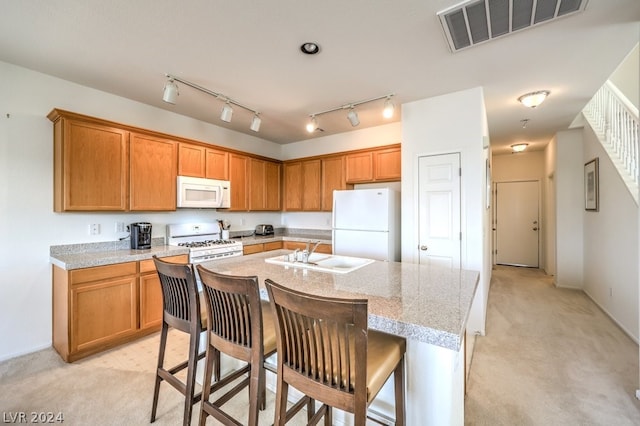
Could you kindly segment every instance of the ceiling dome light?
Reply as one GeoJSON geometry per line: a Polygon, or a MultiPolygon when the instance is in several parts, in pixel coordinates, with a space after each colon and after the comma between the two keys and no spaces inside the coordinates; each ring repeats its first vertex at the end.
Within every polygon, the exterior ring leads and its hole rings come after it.
{"type": "Polygon", "coordinates": [[[253,117],[251,122],[250,129],[255,132],[258,132],[260,128],[261,122],[261,120],[258,113],[255,113],[254,117],[253,117]]]}
{"type": "Polygon", "coordinates": [[[352,106],[349,112],[348,111],[347,117],[353,127],[355,127],[359,125],[360,123],[358,115],[356,111],[355,111],[352,106]]]}
{"type": "Polygon", "coordinates": [[[174,104],[176,103],[177,97],[179,93],[178,87],[172,78],[166,82],[165,87],[164,85],[163,101],[167,103],[174,104]]]}
{"type": "Polygon", "coordinates": [[[309,121],[306,126],[306,128],[307,132],[312,133],[318,128],[318,124],[316,119],[315,116],[311,116],[310,120],[309,121]]]}
{"type": "Polygon", "coordinates": [[[520,143],[516,144],[510,145],[514,153],[521,152],[525,150],[528,146],[528,144],[526,143],[520,143]]]}
{"type": "Polygon", "coordinates": [[[385,100],[383,112],[383,117],[388,119],[389,118],[393,117],[394,111],[394,105],[391,99],[391,97],[387,97],[387,99],[385,100]]]}
{"type": "Polygon", "coordinates": [[[231,122],[233,111],[233,110],[231,106],[228,102],[224,104],[221,114],[220,119],[225,122],[231,122]]]}
{"type": "Polygon", "coordinates": [[[320,49],[319,45],[317,43],[313,42],[305,42],[300,46],[300,50],[304,53],[310,55],[314,55],[318,53],[319,53],[320,49]]]}
{"type": "Polygon", "coordinates": [[[542,91],[538,91],[525,94],[519,97],[518,100],[520,102],[525,106],[532,108],[539,106],[546,98],[550,93],[547,89],[542,91]]]}

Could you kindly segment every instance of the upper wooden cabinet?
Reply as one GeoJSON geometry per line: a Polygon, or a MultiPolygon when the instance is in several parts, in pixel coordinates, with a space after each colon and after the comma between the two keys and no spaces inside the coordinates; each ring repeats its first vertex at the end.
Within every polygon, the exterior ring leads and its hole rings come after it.
{"type": "Polygon", "coordinates": [[[178,175],[224,180],[229,180],[229,153],[225,151],[215,149],[195,144],[180,142],[178,150],[178,175]]]}
{"type": "Polygon", "coordinates": [[[345,154],[346,168],[346,183],[360,183],[397,181],[401,180],[401,150],[399,145],[396,146],[345,154]]]}
{"type": "Polygon", "coordinates": [[[332,211],[333,207],[333,190],[345,190],[347,188],[344,170],[344,156],[335,156],[337,157],[322,158],[321,189],[321,211],[332,211]]]}
{"type": "Polygon", "coordinates": [[[176,142],[143,134],[132,133],[130,144],[131,153],[130,158],[130,210],[147,211],[155,211],[176,210],[177,146],[176,142]]]}
{"type": "Polygon", "coordinates": [[[128,184],[129,132],[118,128],[72,117],[63,116],[56,109],[47,116],[54,122],[54,211],[125,211],[128,206],[128,184]]]}
{"type": "Polygon", "coordinates": [[[258,210],[267,210],[276,211],[281,209],[281,201],[280,192],[281,180],[280,176],[281,172],[281,165],[274,162],[251,158],[248,169],[249,177],[248,181],[249,185],[249,210],[253,211],[258,210]]]}
{"type": "Polygon", "coordinates": [[[284,164],[284,210],[289,211],[319,211],[321,208],[321,159],[315,159],[313,160],[297,161],[284,164]]]}
{"type": "Polygon", "coordinates": [[[247,211],[249,207],[247,185],[248,181],[247,178],[249,163],[249,157],[233,153],[229,155],[229,177],[231,189],[231,206],[229,210],[234,211],[247,211]]]}

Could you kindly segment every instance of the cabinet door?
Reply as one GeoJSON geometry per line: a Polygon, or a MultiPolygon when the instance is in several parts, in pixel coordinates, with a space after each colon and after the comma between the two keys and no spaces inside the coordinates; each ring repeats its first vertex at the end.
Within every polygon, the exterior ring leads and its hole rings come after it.
{"type": "Polygon", "coordinates": [[[295,162],[293,163],[285,163],[283,168],[284,182],[283,184],[284,188],[284,211],[297,211],[302,210],[302,194],[303,190],[302,171],[302,162],[295,162]]]}
{"type": "Polygon", "coordinates": [[[282,249],[283,247],[283,242],[281,241],[274,241],[272,242],[264,243],[264,251],[268,251],[282,249]]]}
{"type": "Polygon", "coordinates": [[[142,274],[140,277],[140,286],[139,290],[140,302],[140,314],[139,329],[145,329],[161,325],[163,313],[163,304],[161,286],[157,272],[142,274]]]}
{"type": "Polygon", "coordinates": [[[71,333],[71,352],[88,350],[108,344],[119,339],[135,333],[137,328],[137,304],[136,287],[137,277],[133,276],[124,277],[73,286],[71,293],[72,328],[71,333]]]}
{"type": "Polygon", "coordinates": [[[302,210],[307,211],[319,211],[321,208],[321,160],[310,160],[302,162],[302,174],[303,178],[302,197],[302,210]]]}
{"type": "Polygon", "coordinates": [[[229,159],[229,178],[231,185],[231,206],[230,210],[235,211],[244,211],[248,210],[248,193],[247,188],[248,182],[247,178],[248,168],[248,157],[236,154],[230,154],[229,159]]]}
{"type": "Polygon", "coordinates": [[[252,158],[249,161],[249,210],[265,210],[266,201],[265,200],[265,161],[252,158]]]}
{"type": "Polygon", "coordinates": [[[265,199],[265,209],[275,211],[281,210],[281,166],[279,163],[269,162],[265,162],[265,192],[266,190],[265,199]]]}
{"type": "Polygon", "coordinates": [[[205,176],[206,178],[223,180],[229,180],[229,153],[224,151],[207,148],[206,151],[206,167],[205,176]]]}
{"type": "Polygon", "coordinates": [[[174,141],[156,138],[142,134],[131,134],[130,177],[130,210],[155,211],[163,211],[176,210],[177,147],[174,141]]]}
{"type": "Polygon", "coordinates": [[[128,194],[127,190],[128,174],[128,149],[129,133],[123,130],[102,125],[62,118],[55,123],[54,130],[54,211],[123,211],[127,209],[128,194]]]}
{"type": "MultiPolygon", "coordinates": [[[[139,328],[142,330],[161,326],[162,321],[163,309],[162,290],[153,259],[147,259],[140,262],[139,301],[139,328]]],[[[188,255],[179,255],[161,258],[165,261],[179,263],[188,263],[188,255]]]]}
{"type": "Polygon", "coordinates": [[[369,182],[373,181],[373,155],[371,151],[351,154],[346,155],[346,182],[350,183],[365,182],[369,182]]]}
{"type": "Polygon", "coordinates": [[[181,142],[178,145],[178,175],[183,176],[201,177],[201,178],[205,177],[205,165],[206,157],[205,153],[206,151],[205,147],[181,142]]]}
{"type": "Polygon", "coordinates": [[[332,211],[333,205],[333,190],[346,190],[346,183],[344,173],[344,156],[322,159],[322,190],[321,211],[332,211]]]}
{"type": "Polygon", "coordinates": [[[375,151],[374,154],[374,179],[377,181],[399,181],[401,178],[401,152],[400,148],[392,148],[375,151]]]}

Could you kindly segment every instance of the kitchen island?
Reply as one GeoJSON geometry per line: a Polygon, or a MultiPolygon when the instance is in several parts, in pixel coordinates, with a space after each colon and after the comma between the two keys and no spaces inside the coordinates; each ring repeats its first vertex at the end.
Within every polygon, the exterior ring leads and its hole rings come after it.
{"type": "MultiPolygon", "coordinates": [[[[346,274],[325,273],[302,268],[265,263],[266,258],[288,254],[289,250],[277,250],[253,255],[203,263],[204,267],[217,272],[234,275],[257,275],[265,297],[264,280],[268,278],[297,290],[317,295],[348,298],[367,298],[369,307],[369,328],[407,337],[406,374],[406,408],[408,425],[462,425],[464,421],[465,335],[467,321],[479,279],[479,272],[457,270],[406,263],[377,261],[346,274]]],[[[383,417],[393,418],[393,389],[388,382],[371,408],[383,417]]]]}

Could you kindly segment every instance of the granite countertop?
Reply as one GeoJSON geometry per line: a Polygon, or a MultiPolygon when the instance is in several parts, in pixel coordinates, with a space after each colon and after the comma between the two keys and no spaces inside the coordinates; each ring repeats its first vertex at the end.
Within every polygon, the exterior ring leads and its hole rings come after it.
{"type": "Polygon", "coordinates": [[[189,253],[189,249],[183,247],[164,245],[157,245],[145,250],[135,250],[128,248],[122,248],[116,247],[109,249],[92,251],[72,252],[58,252],[52,250],[50,256],[50,262],[55,265],[63,269],[68,270],[107,265],[150,259],[155,255],[160,257],[173,256],[189,253]]]}
{"type": "Polygon", "coordinates": [[[264,280],[268,278],[301,291],[323,296],[354,298],[367,298],[369,302],[369,327],[418,341],[439,346],[450,350],[459,351],[464,334],[469,313],[479,279],[479,272],[420,265],[409,263],[376,261],[355,271],[345,274],[324,273],[301,268],[294,268],[265,262],[266,258],[285,255],[291,250],[276,250],[251,255],[202,263],[202,266],[217,272],[235,275],[257,275],[264,290],[264,280]]]}
{"type": "MultiPolygon", "coordinates": [[[[151,249],[143,250],[131,250],[129,241],[113,241],[79,244],[55,245],[50,247],[50,263],[66,270],[108,265],[150,259],[154,255],[161,257],[188,254],[190,249],[183,247],[165,245],[163,237],[153,237],[151,249]]],[[[233,240],[241,242],[243,246],[248,245],[276,241],[299,241],[303,242],[314,241],[320,241],[327,244],[331,244],[331,231],[321,231],[293,230],[293,232],[279,232],[274,235],[262,236],[251,235],[231,237],[233,240]]]]}

